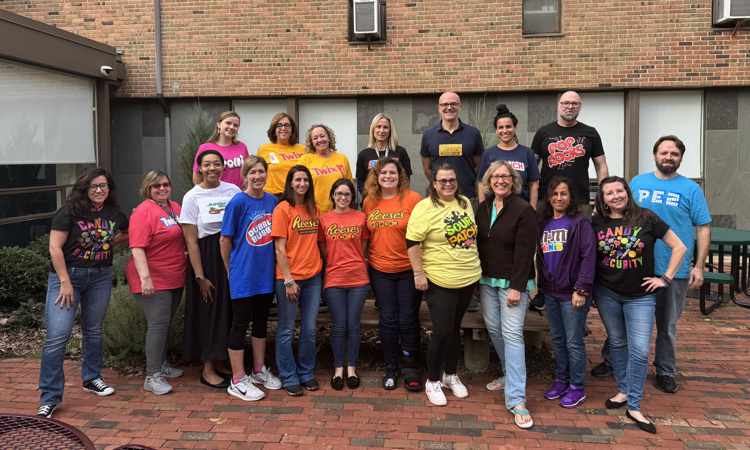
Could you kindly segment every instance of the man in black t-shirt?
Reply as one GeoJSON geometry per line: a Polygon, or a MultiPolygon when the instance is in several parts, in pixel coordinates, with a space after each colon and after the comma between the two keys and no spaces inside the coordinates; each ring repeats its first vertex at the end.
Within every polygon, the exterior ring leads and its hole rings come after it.
{"type": "MultiPolygon", "coordinates": [[[[566,176],[574,183],[573,189],[578,203],[582,205],[589,205],[589,178],[588,173],[589,159],[593,159],[598,181],[608,176],[608,168],[600,136],[595,128],[577,121],[582,104],[581,97],[574,91],[567,91],[561,95],[557,106],[558,116],[557,121],[544,126],[537,131],[532,142],[532,149],[542,163],[541,172],[541,194],[543,199],[546,194],[546,185],[554,175],[566,176]]],[[[590,214],[591,208],[585,208],[590,214]]]]}

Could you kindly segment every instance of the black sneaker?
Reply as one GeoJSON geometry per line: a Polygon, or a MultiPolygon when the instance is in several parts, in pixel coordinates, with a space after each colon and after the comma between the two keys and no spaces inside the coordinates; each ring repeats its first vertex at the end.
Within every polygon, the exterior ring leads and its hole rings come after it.
{"type": "Polygon", "coordinates": [[[300,383],[305,390],[310,391],[316,391],[320,389],[320,385],[316,379],[311,379],[311,380],[304,382],[300,383]]]}
{"type": "Polygon", "coordinates": [[[107,396],[111,395],[115,392],[114,388],[108,385],[100,378],[96,378],[83,383],[83,390],[86,391],[91,392],[98,396],[107,396]]]}
{"type": "Polygon", "coordinates": [[[294,384],[296,385],[289,385],[284,387],[284,388],[289,396],[302,396],[304,392],[303,387],[298,384],[294,384]]]}
{"type": "Polygon", "coordinates": [[[657,375],[656,380],[655,387],[663,392],[672,394],[678,391],[679,387],[674,378],[674,377],[666,375],[657,375]]]}
{"type": "Polygon", "coordinates": [[[543,295],[537,295],[532,299],[531,299],[529,303],[531,308],[532,306],[534,310],[540,311],[543,311],[545,308],[545,300],[543,295]]]}
{"type": "Polygon", "coordinates": [[[57,404],[43,404],[38,407],[37,414],[35,414],[39,417],[50,418],[52,418],[53,413],[57,407],[57,404]]]}
{"type": "Polygon", "coordinates": [[[606,361],[602,361],[602,362],[593,368],[590,373],[594,377],[601,378],[605,378],[610,376],[613,374],[613,370],[610,364],[606,361]]]}

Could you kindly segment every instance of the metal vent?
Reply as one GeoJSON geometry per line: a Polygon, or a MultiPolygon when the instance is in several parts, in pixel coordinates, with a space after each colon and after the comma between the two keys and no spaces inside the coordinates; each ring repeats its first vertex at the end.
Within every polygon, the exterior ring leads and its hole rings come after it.
{"type": "Polygon", "coordinates": [[[378,16],[378,0],[354,0],[353,11],[354,33],[357,34],[364,34],[379,33],[378,25],[379,23],[378,16]]]}

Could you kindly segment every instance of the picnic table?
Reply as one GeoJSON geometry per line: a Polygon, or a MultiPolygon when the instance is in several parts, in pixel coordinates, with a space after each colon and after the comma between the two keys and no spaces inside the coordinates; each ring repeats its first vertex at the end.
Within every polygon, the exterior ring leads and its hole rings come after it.
{"type": "MultiPolygon", "coordinates": [[[[748,272],[750,269],[750,256],[748,253],[748,246],[750,246],[750,231],[719,227],[711,227],[711,248],[709,254],[709,268],[716,268],[716,272],[721,273],[727,273],[734,279],[734,288],[736,292],[748,293],[748,272]],[[728,272],[725,269],[725,263],[724,259],[727,254],[730,256],[730,266],[728,272]],[[717,261],[713,262],[716,255],[717,261]]],[[[732,301],[741,306],[750,307],[747,303],[739,301],[732,294],[732,301]]],[[[719,295],[723,296],[723,287],[719,285],[719,295]]]]}

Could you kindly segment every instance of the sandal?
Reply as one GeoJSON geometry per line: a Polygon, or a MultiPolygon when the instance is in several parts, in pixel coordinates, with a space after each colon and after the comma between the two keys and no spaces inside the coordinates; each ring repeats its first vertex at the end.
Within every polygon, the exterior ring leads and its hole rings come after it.
{"type": "Polygon", "coordinates": [[[514,415],[514,421],[515,425],[522,429],[531,429],[534,425],[533,419],[530,414],[528,410],[524,407],[520,407],[517,405],[509,410],[510,413],[514,415]],[[523,416],[528,416],[529,420],[525,422],[521,420],[523,416]]]}

